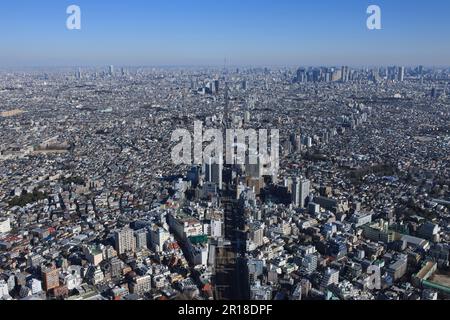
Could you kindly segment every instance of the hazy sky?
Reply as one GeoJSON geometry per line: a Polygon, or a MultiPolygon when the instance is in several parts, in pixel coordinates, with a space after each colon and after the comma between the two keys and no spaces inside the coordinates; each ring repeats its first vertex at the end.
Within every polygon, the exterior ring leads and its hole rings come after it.
{"type": "Polygon", "coordinates": [[[65,66],[90,65],[223,65],[225,56],[231,65],[376,65],[396,64],[409,65],[450,65],[450,1],[444,0],[200,0],[10,0],[0,1],[0,66],[65,66]],[[369,4],[378,4],[382,10],[382,30],[369,31],[366,27],[366,10],[369,4]],[[82,29],[78,31],[66,30],[66,8],[72,4],[80,5],[82,14],[82,29]]]}

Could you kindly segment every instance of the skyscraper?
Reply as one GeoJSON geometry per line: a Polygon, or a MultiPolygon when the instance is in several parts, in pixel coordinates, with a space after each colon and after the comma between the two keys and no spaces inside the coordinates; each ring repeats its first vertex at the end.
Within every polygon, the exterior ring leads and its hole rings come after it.
{"type": "Polygon", "coordinates": [[[214,183],[218,186],[219,189],[222,189],[223,179],[222,180],[223,165],[222,161],[219,161],[219,163],[213,163],[213,161],[211,157],[207,163],[205,163],[205,177],[206,181],[214,183]]]}
{"type": "Polygon", "coordinates": [[[81,73],[81,69],[79,68],[76,73],[76,78],[77,80],[81,80],[82,74],[81,73]]]}
{"type": "Polygon", "coordinates": [[[348,82],[349,78],[349,70],[348,66],[343,66],[341,72],[342,70],[341,75],[341,79],[343,83],[348,82]]]}
{"type": "Polygon", "coordinates": [[[296,206],[301,208],[305,208],[306,204],[306,200],[309,195],[310,189],[310,181],[305,179],[301,180],[297,178],[295,178],[293,183],[292,192],[292,203],[296,206]]]}
{"type": "Polygon", "coordinates": [[[405,71],[405,67],[399,67],[398,72],[398,81],[402,82],[404,81],[405,71]]]}
{"type": "Polygon", "coordinates": [[[306,82],[307,78],[306,77],[306,70],[302,68],[299,68],[297,71],[296,79],[295,79],[297,83],[302,83],[306,82]]]}
{"type": "Polygon", "coordinates": [[[110,76],[113,76],[114,74],[114,67],[115,66],[111,65],[109,67],[109,72],[110,76]]]}
{"type": "Polygon", "coordinates": [[[396,79],[397,69],[394,65],[393,67],[388,67],[387,76],[388,80],[394,80],[396,79]]]}
{"type": "Polygon", "coordinates": [[[214,86],[213,84],[214,89],[214,93],[218,94],[220,89],[220,84],[219,80],[214,80],[214,86]]]}
{"type": "Polygon", "coordinates": [[[301,181],[300,195],[301,197],[301,206],[302,208],[306,208],[307,207],[306,200],[308,197],[310,193],[310,180],[306,180],[306,179],[301,181]]]}

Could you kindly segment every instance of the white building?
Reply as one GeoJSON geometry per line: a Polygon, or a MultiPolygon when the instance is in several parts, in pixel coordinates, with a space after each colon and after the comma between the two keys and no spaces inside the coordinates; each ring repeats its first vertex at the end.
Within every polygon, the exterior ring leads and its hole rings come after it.
{"type": "Polygon", "coordinates": [[[210,229],[210,236],[214,238],[219,238],[223,236],[223,231],[222,233],[223,226],[223,222],[220,220],[211,220],[210,229]]]}
{"type": "Polygon", "coordinates": [[[203,225],[196,219],[188,216],[184,217],[174,217],[171,213],[168,217],[170,227],[174,230],[177,236],[184,239],[188,237],[197,236],[203,234],[203,225]]]}
{"type": "Polygon", "coordinates": [[[170,239],[170,233],[162,227],[154,225],[152,229],[150,231],[150,239],[152,250],[159,252],[163,251],[165,242],[170,239]]]}
{"type": "Polygon", "coordinates": [[[28,281],[27,285],[31,290],[31,292],[33,295],[42,292],[42,282],[38,280],[33,278],[28,281]]]}
{"type": "Polygon", "coordinates": [[[321,283],[322,287],[326,288],[332,284],[339,284],[339,272],[338,270],[330,269],[329,267],[325,273],[321,283]]]}
{"type": "Polygon", "coordinates": [[[120,255],[126,252],[134,252],[136,248],[136,239],[135,239],[133,230],[129,228],[124,228],[124,229],[115,233],[116,249],[119,255],[120,255]]]}
{"type": "Polygon", "coordinates": [[[144,275],[146,276],[137,277],[134,282],[131,283],[130,287],[130,291],[135,294],[139,295],[143,295],[151,290],[151,276],[149,275],[144,275]]]}
{"type": "Polygon", "coordinates": [[[9,218],[5,218],[7,219],[0,219],[0,234],[5,233],[7,233],[11,231],[11,227],[9,218]]]}
{"type": "Polygon", "coordinates": [[[4,280],[1,280],[0,283],[0,299],[4,297],[8,297],[9,296],[9,292],[8,285],[4,280]]]}

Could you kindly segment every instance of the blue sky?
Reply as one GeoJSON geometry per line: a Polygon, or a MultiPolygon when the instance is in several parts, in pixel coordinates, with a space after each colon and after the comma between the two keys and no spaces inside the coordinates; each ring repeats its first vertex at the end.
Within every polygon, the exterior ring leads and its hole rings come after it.
{"type": "Polygon", "coordinates": [[[0,66],[66,66],[89,65],[222,65],[225,57],[231,65],[383,65],[392,64],[415,65],[450,65],[450,1],[445,0],[268,0],[48,0],[16,0],[12,1],[0,1],[0,66]],[[366,27],[366,10],[369,4],[378,4],[382,11],[382,30],[369,31],[366,27]],[[66,29],[66,8],[72,4],[80,5],[82,13],[82,30],[70,31],[66,29]]]}

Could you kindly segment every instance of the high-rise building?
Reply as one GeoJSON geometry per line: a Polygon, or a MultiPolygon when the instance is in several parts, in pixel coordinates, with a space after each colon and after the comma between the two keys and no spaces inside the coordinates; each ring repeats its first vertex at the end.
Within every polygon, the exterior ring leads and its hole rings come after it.
{"type": "Polygon", "coordinates": [[[164,243],[170,238],[170,232],[161,227],[156,225],[155,225],[151,228],[150,233],[150,239],[152,247],[153,250],[159,252],[163,251],[164,247],[164,243]]]}
{"type": "Polygon", "coordinates": [[[229,90],[228,83],[226,83],[225,86],[225,91],[224,98],[225,102],[224,107],[224,117],[223,122],[226,128],[229,126],[229,90]]]}
{"type": "Polygon", "coordinates": [[[59,287],[60,283],[59,282],[59,269],[53,268],[44,268],[42,271],[42,278],[44,286],[44,290],[47,291],[59,287]]]}
{"type": "Polygon", "coordinates": [[[423,76],[423,67],[421,64],[418,68],[418,75],[421,79],[423,76]]]}
{"type": "Polygon", "coordinates": [[[116,251],[117,249],[118,254],[122,254],[126,252],[134,252],[136,248],[136,239],[135,239],[133,230],[127,227],[115,233],[116,251]]]}
{"type": "Polygon", "coordinates": [[[214,93],[217,93],[215,94],[219,93],[220,87],[220,81],[218,80],[214,80],[213,86],[214,88],[214,93]]]}
{"type": "Polygon", "coordinates": [[[295,81],[299,83],[303,83],[307,82],[306,70],[302,68],[300,68],[297,70],[296,77],[295,81]]]}
{"type": "Polygon", "coordinates": [[[331,268],[327,269],[324,275],[321,283],[322,287],[326,288],[332,284],[339,284],[339,272],[338,270],[330,269],[331,268]]]}
{"type": "Polygon", "coordinates": [[[136,248],[139,249],[147,249],[147,241],[148,235],[145,229],[140,230],[135,232],[136,244],[136,248]]]}
{"type": "Polygon", "coordinates": [[[205,163],[205,178],[207,182],[215,183],[218,187],[220,189],[222,189],[223,179],[222,180],[223,166],[222,161],[218,161],[221,163],[213,163],[213,159],[212,161],[211,157],[207,163],[205,163]]]}
{"type": "Polygon", "coordinates": [[[114,67],[115,66],[111,65],[109,67],[109,75],[112,76],[114,75],[114,67]]]}
{"type": "Polygon", "coordinates": [[[398,72],[398,81],[402,82],[404,81],[405,71],[405,67],[399,67],[398,72]]]}
{"type": "Polygon", "coordinates": [[[82,75],[81,74],[81,69],[78,69],[75,75],[75,76],[77,80],[81,80],[82,75]]]}
{"type": "Polygon", "coordinates": [[[349,67],[347,66],[343,66],[341,70],[341,79],[343,83],[344,81],[344,83],[349,81],[349,67]]]}
{"type": "Polygon", "coordinates": [[[302,263],[302,268],[301,266],[302,271],[309,275],[310,274],[311,274],[317,269],[318,261],[317,255],[313,254],[308,254],[303,258],[302,263]]]}
{"type": "Polygon", "coordinates": [[[388,67],[387,74],[388,81],[389,80],[395,80],[397,75],[397,68],[394,66],[390,67],[388,67]]]}
{"type": "Polygon", "coordinates": [[[297,178],[295,178],[293,183],[292,190],[292,203],[296,206],[301,208],[305,208],[306,204],[306,200],[309,195],[310,189],[310,181],[305,179],[306,180],[301,180],[297,178]]]}

